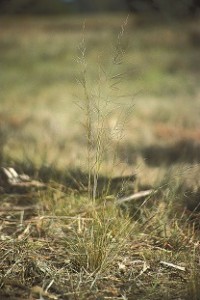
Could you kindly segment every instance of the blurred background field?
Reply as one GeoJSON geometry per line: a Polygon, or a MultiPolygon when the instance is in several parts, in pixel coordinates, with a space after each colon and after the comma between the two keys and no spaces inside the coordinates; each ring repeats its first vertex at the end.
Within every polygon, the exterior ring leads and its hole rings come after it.
{"type": "MultiPolygon", "coordinates": [[[[130,16],[124,32],[120,42],[120,46],[124,52],[122,61],[118,64],[113,63],[121,27],[126,19],[126,14],[108,15],[77,15],[33,17],[29,16],[1,17],[0,23],[0,49],[1,59],[0,94],[1,104],[0,108],[1,120],[1,160],[5,162],[30,161],[39,168],[43,164],[53,164],[60,168],[71,168],[84,167],[86,156],[84,150],[87,143],[84,128],[85,112],[80,107],[83,100],[83,89],[78,81],[82,75],[82,63],[79,58],[82,50],[80,46],[84,38],[87,83],[91,97],[98,98],[97,91],[99,83],[101,87],[101,101],[108,99],[117,109],[109,113],[106,125],[109,133],[115,130],[119,115],[124,108],[132,108],[124,130],[124,139],[119,141],[118,153],[119,159],[129,170],[139,164],[149,165],[155,167],[177,163],[197,163],[199,159],[199,139],[200,135],[199,118],[200,107],[199,68],[200,63],[199,50],[200,36],[198,32],[199,20],[195,18],[173,19],[158,20],[154,18],[138,16],[130,16]],[[99,67],[103,70],[100,76],[99,67]]],[[[117,139],[113,134],[111,140],[115,144],[117,139]]],[[[106,166],[109,160],[107,156],[106,166]]]]}

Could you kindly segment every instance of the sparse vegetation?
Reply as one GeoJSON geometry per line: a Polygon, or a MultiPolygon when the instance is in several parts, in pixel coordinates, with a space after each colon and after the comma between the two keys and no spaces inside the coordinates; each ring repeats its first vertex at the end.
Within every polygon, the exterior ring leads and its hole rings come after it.
{"type": "Polygon", "coordinates": [[[113,48],[123,16],[103,16],[97,19],[91,16],[87,20],[84,34],[85,42],[79,47],[78,64],[76,48],[82,39],[82,18],[1,18],[0,23],[0,50],[1,56],[0,97],[1,101],[0,114],[0,152],[1,166],[11,166],[17,170],[45,183],[45,190],[22,193],[10,193],[1,186],[0,229],[0,299],[160,299],[199,299],[199,257],[200,253],[199,236],[199,197],[200,193],[199,138],[199,54],[198,43],[194,43],[194,30],[199,24],[198,20],[186,20],[169,24],[160,21],[159,28],[151,19],[151,26],[139,17],[130,20],[115,53],[113,48]],[[122,202],[115,201],[136,192],[153,189],[148,196],[122,202]],[[124,61],[120,64],[123,55],[124,61]]]}

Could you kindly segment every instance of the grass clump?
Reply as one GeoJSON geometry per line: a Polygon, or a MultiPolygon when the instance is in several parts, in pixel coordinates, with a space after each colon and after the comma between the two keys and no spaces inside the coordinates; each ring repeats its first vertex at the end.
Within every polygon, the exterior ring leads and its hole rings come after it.
{"type": "Polygon", "coordinates": [[[94,211],[89,214],[90,218],[85,220],[78,217],[79,226],[72,232],[73,236],[67,243],[72,260],[73,268],[78,271],[82,270],[92,274],[102,273],[106,272],[106,269],[110,267],[120,254],[126,245],[131,228],[131,224],[130,220],[120,216],[118,211],[113,208],[113,209],[98,211],[94,211]]]}

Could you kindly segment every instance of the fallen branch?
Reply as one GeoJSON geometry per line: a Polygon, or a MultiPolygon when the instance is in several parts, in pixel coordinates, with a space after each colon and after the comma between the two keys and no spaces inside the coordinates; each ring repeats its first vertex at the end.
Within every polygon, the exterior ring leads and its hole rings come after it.
{"type": "Polygon", "coordinates": [[[172,263],[169,263],[164,261],[160,261],[160,265],[161,264],[165,266],[169,267],[182,271],[186,271],[186,268],[181,266],[176,265],[172,263]]]}
{"type": "Polygon", "coordinates": [[[127,202],[138,199],[148,196],[152,194],[154,193],[152,192],[156,192],[152,189],[144,191],[141,191],[126,197],[119,198],[116,200],[117,204],[121,204],[125,202],[127,202]]]}
{"type": "Polygon", "coordinates": [[[7,168],[1,167],[0,170],[0,185],[5,191],[12,192],[17,191],[15,192],[20,192],[24,193],[28,192],[33,189],[34,190],[40,190],[46,188],[45,184],[35,180],[32,180],[28,175],[24,174],[18,174],[14,168],[9,167],[7,168]]]}
{"type": "Polygon", "coordinates": [[[25,211],[37,209],[39,208],[38,205],[30,205],[28,206],[16,206],[8,208],[0,208],[0,212],[5,212],[20,211],[25,211]]]}
{"type": "Polygon", "coordinates": [[[50,216],[46,215],[48,216],[40,216],[34,219],[41,220],[49,219],[56,220],[93,220],[93,218],[87,218],[78,216],[72,217],[74,216],[50,216]]]}

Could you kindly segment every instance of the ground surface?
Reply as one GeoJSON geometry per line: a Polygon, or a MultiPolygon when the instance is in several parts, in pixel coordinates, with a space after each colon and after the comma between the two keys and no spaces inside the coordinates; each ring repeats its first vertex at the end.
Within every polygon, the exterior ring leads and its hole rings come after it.
{"type": "Polygon", "coordinates": [[[18,172],[27,174],[32,178],[45,183],[45,189],[10,190],[1,180],[0,211],[0,251],[1,299],[178,299],[199,299],[200,289],[199,201],[200,197],[199,161],[200,157],[200,86],[200,60],[199,53],[200,43],[199,20],[166,20],[130,18],[127,24],[126,16],[79,16],[56,18],[1,18],[0,23],[0,53],[1,57],[0,92],[0,158],[2,167],[14,167],[18,172]],[[149,189],[153,192],[148,196],[117,204],[119,198],[149,189]]]}

